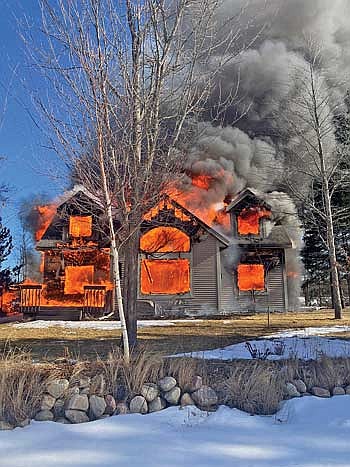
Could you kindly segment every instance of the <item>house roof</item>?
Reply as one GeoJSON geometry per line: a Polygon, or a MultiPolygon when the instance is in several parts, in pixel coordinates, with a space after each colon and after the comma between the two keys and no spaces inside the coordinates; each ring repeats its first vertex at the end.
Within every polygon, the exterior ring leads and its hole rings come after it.
{"type": "Polygon", "coordinates": [[[245,188],[245,189],[238,193],[236,196],[226,208],[226,212],[228,212],[241,203],[245,198],[250,197],[256,199],[259,203],[263,203],[266,208],[271,209],[271,206],[265,201],[266,195],[265,195],[257,190],[250,188],[245,188]]]}

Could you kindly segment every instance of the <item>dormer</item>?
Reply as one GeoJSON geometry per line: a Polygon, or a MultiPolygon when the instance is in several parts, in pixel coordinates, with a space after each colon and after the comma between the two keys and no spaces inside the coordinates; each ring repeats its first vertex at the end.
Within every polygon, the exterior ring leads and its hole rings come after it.
{"type": "Polygon", "coordinates": [[[240,239],[262,239],[267,237],[268,233],[266,226],[267,221],[271,218],[271,207],[260,197],[250,189],[246,189],[238,194],[236,198],[227,206],[226,211],[230,213],[232,233],[235,238],[240,239]]]}

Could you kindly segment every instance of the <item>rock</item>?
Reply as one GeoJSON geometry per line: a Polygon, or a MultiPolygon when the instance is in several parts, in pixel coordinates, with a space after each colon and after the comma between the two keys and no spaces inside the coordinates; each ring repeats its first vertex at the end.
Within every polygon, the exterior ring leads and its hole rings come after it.
{"type": "Polygon", "coordinates": [[[58,399],[55,403],[54,407],[53,408],[54,417],[57,418],[59,418],[64,417],[65,409],[65,403],[63,399],[58,399]]]}
{"type": "Polygon", "coordinates": [[[19,427],[23,428],[29,425],[30,423],[30,419],[28,418],[26,418],[18,422],[17,423],[17,427],[19,427]]]}
{"type": "Polygon", "coordinates": [[[337,386],[333,388],[332,394],[333,396],[340,395],[345,395],[345,391],[344,388],[340,387],[341,386],[337,386]]]}
{"type": "Polygon", "coordinates": [[[46,387],[46,391],[53,397],[58,400],[65,392],[68,389],[69,385],[69,381],[66,379],[58,379],[48,383],[46,387]]]}
{"type": "Polygon", "coordinates": [[[97,419],[99,420],[107,418],[111,417],[110,416],[109,414],[103,414],[97,419]]]}
{"type": "Polygon", "coordinates": [[[289,382],[287,382],[285,388],[286,395],[291,398],[298,397],[300,397],[300,393],[297,389],[295,385],[289,382]]]}
{"type": "Polygon", "coordinates": [[[74,394],[71,398],[67,400],[66,405],[66,410],[74,410],[87,411],[89,407],[89,403],[88,396],[86,395],[74,394]]]}
{"type": "Polygon", "coordinates": [[[116,402],[113,396],[111,395],[106,395],[105,398],[106,407],[104,413],[109,415],[113,415],[116,409],[116,402]]]}
{"type": "Polygon", "coordinates": [[[68,399],[75,395],[79,394],[80,393],[79,388],[80,387],[74,386],[76,387],[72,387],[67,390],[66,394],[66,398],[68,399]]]}
{"type": "Polygon", "coordinates": [[[79,379],[79,387],[80,389],[84,389],[90,386],[91,382],[91,378],[89,377],[83,377],[79,379]]]}
{"type": "Polygon", "coordinates": [[[93,377],[90,384],[90,394],[103,395],[105,394],[106,390],[106,383],[103,375],[102,374],[98,374],[93,377]]]}
{"type": "Polygon", "coordinates": [[[41,407],[40,405],[41,410],[51,410],[53,407],[56,401],[56,398],[49,394],[44,394],[41,403],[41,407]]]}
{"type": "Polygon", "coordinates": [[[90,389],[91,388],[88,387],[84,388],[80,390],[80,394],[85,395],[90,395],[90,389]]]}
{"type": "Polygon", "coordinates": [[[159,380],[158,384],[160,388],[163,392],[167,392],[169,391],[177,385],[177,382],[175,378],[171,377],[167,376],[169,377],[165,377],[159,380]]]}
{"type": "Polygon", "coordinates": [[[89,418],[85,412],[79,410],[69,409],[65,411],[65,416],[71,423],[75,424],[84,423],[89,421],[89,418]]]}
{"type": "Polygon", "coordinates": [[[124,415],[129,413],[129,409],[126,403],[122,402],[118,403],[117,402],[115,413],[113,414],[118,415],[124,415]]]}
{"type": "Polygon", "coordinates": [[[51,421],[55,418],[54,417],[53,413],[49,410],[40,410],[35,416],[35,420],[38,421],[51,421]]]}
{"type": "Polygon", "coordinates": [[[311,396],[313,395],[309,392],[304,392],[306,393],[302,393],[301,396],[303,397],[307,396],[311,396]]]}
{"type": "Polygon", "coordinates": [[[0,420],[0,430],[13,430],[14,428],[15,427],[11,424],[3,420],[0,420]]]}
{"type": "Polygon", "coordinates": [[[299,393],[306,393],[307,391],[307,389],[306,385],[303,380],[299,379],[295,379],[297,380],[293,380],[293,383],[299,393]]]}
{"type": "Polygon", "coordinates": [[[201,407],[209,407],[217,404],[218,402],[218,398],[216,393],[211,387],[207,386],[201,386],[203,387],[191,394],[191,396],[195,403],[201,407]]]}
{"type": "Polygon", "coordinates": [[[100,396],[95,395],[91,395],[89,399],[89,407],[90,405],[89,411],[89,415],[90,419],[97,419],[103,415],[105,411],[106,407],[106,403],[104,398],[100,396]]]}
{"type": "Polygon", "coordinates": [[[314,395],[318,397],[327,398],[331,397],[330,396],[330,392],[327,389],[319,387],[312,387],[311,392],[314,395]]]}
{"type": "Polygon", "coordinates": [[[67,424],[71,424],[71,423],[68,419],[64,417],[59,417],[61,418],[57,418],[55,421],[56,423],[67,424]]]}
{"type": "Polygon", "coordinates": [[[141,391],[141,393],[144,398],[145,396],[146,401],[149,402],[153,401],[159,394],[159,390],[157,385],[152,383],[146,383],[142,386],[141,391]]]}
{"type": "Polygon", "coordinates": [[[350,385],[348,385],[345,389],[346,394],[349,395],[350,395],[350,385]]]}
{"type": "Polygon", "coordinates": [[[190,394],[188,393],[184,393],[181,398],[180,403],[181,406],[195,405],[195,404],[190,394]]]}
{"type": "Polygon", "coordinates": [[[158,396],[155,399],[150,402],[149,401],[148,407],[149,413],[157,412],[158,411],[163,410],[166,406],[167,405],[165,400],[162,398],[158,396]]]}
{"type": "Polygon", "coordinates": [[[196,391],[202,387],[203,385],[202,377],[201,377],[197,375],[193,377],[189,384],[188,383],[185,387],[186,392],[187,392],[191,393],[196,391]]]}
{"type": "Polygon", "coordinates": [[[148,411],[148,405],[146,399],[142,396],[138,395],[133,398],[130,402],[129,406],[131,414],[132,413],[137,413],[146,414],[148,411]]]}
{"type": "Polygon", "coordinates": [[[163,393],[163,396],[166,401],[171,405],[177,405],[179,401],[181,395],[181,391],[179,387],[176,386],[169,391],[163,393]]]}

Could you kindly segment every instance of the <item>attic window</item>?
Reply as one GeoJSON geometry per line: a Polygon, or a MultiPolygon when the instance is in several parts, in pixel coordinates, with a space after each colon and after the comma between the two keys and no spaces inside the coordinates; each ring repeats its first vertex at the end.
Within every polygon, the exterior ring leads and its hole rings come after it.
{"type": "Polygon", "coordinates": [[[239,264],[237,269],[238,279],[238,287],[240,291],[247,291],[258,290],[262,291],[265,290],[265,273],[263,264],[239,264]]]}
{"type": "Polygon", "coordinates": [[[140,249],[145,252],[154,253],[183,252],[190,252],[190,240],[189,236],[179,229],[172,227],[160,226],[147,231],[141,238],[140,243],[140,249]]]}
{"type": "Polygon", "coordinates": [[[242,210],[238,216],[238,220],[237,225],[239,235],[260,235],[260,219],[263,218],[271,217],[271,212],[263,207],[257,206],[252,207],[248,207],[242,210]]]}
{"type": "Polygon", "coordinates": [[[90,237],[92,234],[92,216],[70,216],[69,225],[69,233],[71,236],[76,238],[81,237],[90,237]]]}

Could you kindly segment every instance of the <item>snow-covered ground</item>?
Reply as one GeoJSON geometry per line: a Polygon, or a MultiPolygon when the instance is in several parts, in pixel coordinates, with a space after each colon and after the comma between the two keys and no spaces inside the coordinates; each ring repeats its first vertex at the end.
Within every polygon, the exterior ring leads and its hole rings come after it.
{"type": "MultiPolygon", "coordinates": [[[[280,360],[292,358],[296,358],[306,360],[311,360],[316,359],[324,355],[331,357],[350,357],[350,341],[314,336],[308,338],[296,337],[286,337],[254,340],[247,341],[250,343],[252,350],[257,352],[255,358],[264,358],[267,353],[267,360],[280,360]]],[[[243,342],[222,348],[179,354],[176,356],[191,356],[195,358],[228,360],[237,359],[253,359],[252,353],[248,350],[247,343],[243,342]]]]}
{"type": "Polygon", "coordinates": [[[180,410],[176,407],[145,416],[139,415],[118,416],[81,425],[65,425],[49,422],[34,422],[26,428],[0,432],[0,467],[117,467],[233,467],[350,467],[350,396],[337,396],[330,399],[307,397],[287,401],[277,416],[251,416],[238,410],[221,406],[217,412],[208,414],[192,407],[180,410]]]}
{"type": "Polygon", "coordinates": [[[337,333],[350,332],[350,326],[344,325],[334,325],[336,326],[316,327],[309,327],[301,329],[289,329],[265,336],[263,337],[272,337],[276,338],[287,337],[292,337],[296,336],[303,337],[318,336],[332,334],[337,333]]]}
{"type": "MultiPolygon", "coordinates": [[[[78,329],[111,330],[116,330],[121,328],[120,321],[75,321],[53,320],[48,321],[46,320],[37,320],[33,321],[11,324],[9,326],[18,328],[33,329],[40,329],[59,326],[68,329],[78,329]]],[[[176,320],[138,320],[138,328],[151,327],[160,327],[175,326],[180,323],[192,323],[192,321],[187,319],[180,319],[176,320]]],[[[195,320],[195,322],[200,322],[203,320],[195,320]]]]}

